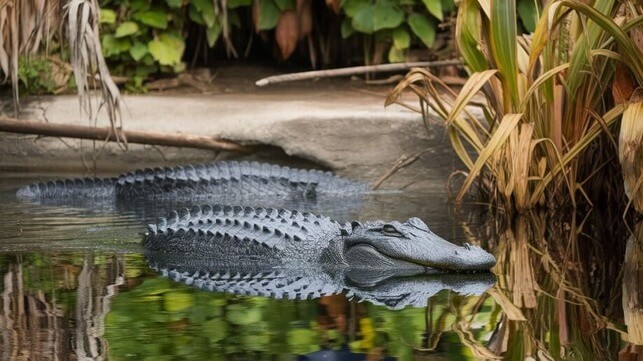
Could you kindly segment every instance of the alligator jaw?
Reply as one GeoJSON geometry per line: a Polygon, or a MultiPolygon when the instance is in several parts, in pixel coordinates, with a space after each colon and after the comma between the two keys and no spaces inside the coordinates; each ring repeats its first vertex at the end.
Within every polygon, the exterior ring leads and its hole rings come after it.
{"type": "Polygon", "coordinates": [[[464,272],[487,271],[496,263],[495,257],[479,247],[470,245],[460,246],[451,243],[432,233],[422,221],[416,218],[411,218],[404,223],[394,222],[387,223],[383,222],[353,223],[351,232],[344,237],[345,254],[358,253],[363,254],[369,246],[367,258],[354,257],[347,260],[349,267],[360,267],[360,264],[372,264],[374,260],[383,261],[389,264],[398,264],[406,266],[413,265],[425,268],[427,273],[444,272],[464,272]]]}

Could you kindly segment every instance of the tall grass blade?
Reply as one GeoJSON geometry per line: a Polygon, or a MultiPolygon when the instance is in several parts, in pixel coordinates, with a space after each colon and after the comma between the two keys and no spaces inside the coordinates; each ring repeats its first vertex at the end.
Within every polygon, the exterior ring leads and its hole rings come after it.
{"type": "Polygon", "coordinates": [[[456,23],[455,37],[460,53],[468,67],[473,72],[480,72],[488,69],[487,60],[484,54],[480,49],[482,41],[481,28],[480,8],[477,0],[462,0],[458,7],[458,20],[456,23]]]}
{"type": "Polygon", "coordinates": [[[517,109],[519,103],[518,82],[517,73],[518,69],[516,44],[517,36],[517,30],[516,7],[515,0],[498,0],[491,3],[491,26],[490,41],[491,49],[495,63],[498,68],[503,85],[503,89],[504,109],[505,113],[510,113],[512,109],[517,109]]]}
{"type": "Polygon", "coordinates": [[[485,147],[480,153],[463,184],[461,189],[455,200],[460,202],[475,179],[480,173],[488,159],[495,153],[501,150],[503,145],[522,117],[522,114],[509,114],[504,116],[498,127],[485,147]]]}

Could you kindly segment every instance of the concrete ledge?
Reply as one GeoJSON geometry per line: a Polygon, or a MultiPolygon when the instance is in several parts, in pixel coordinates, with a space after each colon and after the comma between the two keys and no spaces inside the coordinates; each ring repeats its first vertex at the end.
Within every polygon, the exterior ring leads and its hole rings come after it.
{"type": "MultiPolygon", "coordinates": [[[[398,106],[384,107],[384,96],[356,91],[336,90],[329,91],[273,91],[248,94],[229,94],[174,96],[154,95],[126,96],[123,116],[124,126],[128,129],[167,132],[180,132],[216,136],[249,144],[264,144],[282,149],[286,155],[309,160],[348,176],[367,181],[375,180],[383,174],[403,155],[410,155],[427,148],[432,149],[410,168],[392,178],[386,186],[398,188],[408,186],[413,188],[436,187],[436,179],[441,187],[450,173],[454,161],[443,129],[435,120],[427,132],[420,115],[398,106]]],[[[46,138],[0,133],[0,169],[22,172],[67,172],[82,173],[95,166],[99,174],[116,173],[126,169],[150,166],[209,161],[218,158],[230,158],[231,154],[183,148],[157,147],[131,145],[126,152],[114,144],[105,144],[69,139],[46,138]]],[[[78,100],[75,96],[57,96],[27,100],[23,105],[23,118],[78,125],[88,125],[79,113],[78,100]]],[[[96,122],[103,127],[108,123],[101,114],[96,122]]],[[[257,155],[264,160],[272,155],[257,155]]]]}

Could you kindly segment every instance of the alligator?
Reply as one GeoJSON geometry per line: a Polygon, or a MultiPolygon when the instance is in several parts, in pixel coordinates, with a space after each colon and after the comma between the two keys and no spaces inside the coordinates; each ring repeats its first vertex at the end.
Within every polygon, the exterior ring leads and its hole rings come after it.
{"type": "Polygon", "coordinates": [[[417,307],[425,307],[430,297],[445,289],[461,294],[472,295],[480,295],[495,283],[497,277],[492,273],[460,274],[437,274],[427,275],[405,270],[362,269],[341,267],[326,265],[302,265],[298,268],[273,267],[259,264],[247,265],[222,265],[219,259],[198,259],[149,251],[146,255],[149,266],[165,278],[206,291],[227,293],[244,296],[259,296],[280,299],[311,299],[343,293],[347,297],[365,301],[392,309],[400,309],[408,306],[417,307]]]}
{"type": "Polygon", "coordinates": [[[203,203],[235,204],[291,208],[309,211],[338,210],[334,215],[340,218],[349,218],[343,214],[359,212],[364,195],[373,193],[367,184],[339,177],[325,171],[298,169],[264,163],[252,162],[221,161],[212,163],[138,170],[110,178],[83,178],[48,181],[24,186],[17,191],[16,196],[22,201],[37,205],[84,209],[88,212],[106,214],[134,214],[136,218],[149,222],[167,213],[171,210],[203,203]]]}
{"type": "Polygon", "coordinates": [[[279,268],[300,268],[304,265],[328,265],[356,269],[374,269],[380,272],[388,270],[403,270],[409,274],[488,271],[495,263],[495,257],[479,247],[467,244],[459,246],[444,240],[429,230],[428,226],[418,218],[411,218],[403,223],[378,221],[347,223],[343,225],[325,216],[282,209],[214,205],[174,211],[167,217],[160,217],[155,224],[150,224],[143,240],[143,245],[147,252],[158,253],[189,259],[214,261],[221,266],[279,268]]]}
{"type": "Polygon", "coordinates": [[[104,200],[109,199],[129,201],[150,200],[188,200],[207,199],[211,197],[248,194],[273,197],[288,196],[297,196],[313,200],[317,194],[334,195],[361,193],[369,190],[368,185],[336,176],[329,172],[317,170],[296,169],[272,164],[253,162],[220,161],[210,163],[161,168],[149,168],[126,173],[113,178],[81,178],[50,181],[28,185],[19,189],[16,194],[18,198],[27,200],[42,199],[69,199],[80,198],[104,200]]]}

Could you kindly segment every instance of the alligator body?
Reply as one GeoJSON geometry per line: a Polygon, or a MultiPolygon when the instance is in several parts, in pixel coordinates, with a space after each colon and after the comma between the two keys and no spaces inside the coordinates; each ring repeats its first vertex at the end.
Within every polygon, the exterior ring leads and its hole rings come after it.
{"type": "Polygon", "coordinates": [[[304,265],[327,265],[353,269],[377,269],[380,273],[389,270],[404,270],[408,275],[432,273],[488,271],[495,263],[495,257],[477,246],[457,246],[437,236],[418,218],[411,218],[404,222],[354,222],[343,225],[327,217],[282,209],[220,206],[216,205],[183,209],[150,225],[142,243],[147,251],[191,259],[212,261],[218,264],[239,267],[300,268],[304,265]]]}
{"type": "Polygon", "coordinates": [[[205,164],[139,170],[111,178],[98,178],[70,179],[44,182],[22,187],[16,192],[19,199],[111,199],[123,201],[132,201],[158,199],[189,200],[208,199],[212,197],[249,194],[273,197],[294,196],[312,199],[318,194],[336,195],[358,193],[368,190],[368,185],[338,177],[329,172],[314,170],[297,169],[264,163],[252,162],[221,161],[205,164]]]}
{"type": "Polygon", "coordinates": [[[209,203],[287,208],[318,212],[331,210],[333,215],[341,219],[349,218],[348,214],[359,212],[365,193],[369,193],[369,185],[336,176],[329,172],[299,169],[256,162],[223,162],[139,170],[111,178],[91,178],[58,180],[33,184],[20,188],[16,194],[20,200],[37,205],[85,209],[89,213],[133,215],[147,223],[161,216],[167,215],[169,211],[198,204],[209,203]]]}
{"type": "Polygon", "coordinates": [[[393,309],[400,309],[407,306],[418,307],[425,307],[429,298],[442,290],[447,289],[459,294],[476,295],[481,294],[495,283],[496,277],[492,273],[416,275],[404,270],[354,269],[324,265],[311,266],[302,264],[299,268],[290,268],[272,267],[258,264],[242,266],[238,265],[221,264],[219,260],[207,259],[196,259],[153,252],[147,254],[147,260],[150,267],[165,277],[177,282],[183,283],[202,290],[246,296],[258,296],[282,299],[314,299],[319,297],[343,293],[350,298],[354,298],[393,309]]]}

